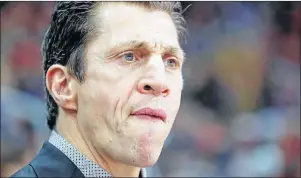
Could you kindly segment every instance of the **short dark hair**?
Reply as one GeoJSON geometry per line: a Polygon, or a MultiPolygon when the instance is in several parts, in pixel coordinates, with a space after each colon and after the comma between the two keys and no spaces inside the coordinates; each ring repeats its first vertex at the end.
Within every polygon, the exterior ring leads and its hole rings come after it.
{"type": "MultiPolygon", "coordinates": [[[[90,19],[92,15],[92,13],[96,6],[102,3],[110,3],[108,2],[86,1],[78,2],[80,1],[70,1],[66,2],[57,2],[55,5],[51,20],[50,26],[45,35],[42,47],[44,76],[45,78],[47,71],[51,65],[59,64],[67,66],[69,72],[77,78],[80,83],[84,80],[85,68],[83,57],[85,44],[89,39],[93,29],[92,23],[90,19]]],[[[182,8],[180,2],[126,2],[128,3],[132,3],[143,6],[151,10],[158,10],[168,12],[175,24],[179,35],[179,37],[184,37],[185,29],[184,25],[185,21],[182,15],[182,8]]],[[[58,114],[58,106],[45,86],[48,112],[47,122],[48,126],[51,130],[54,128],[58,114]]]]}

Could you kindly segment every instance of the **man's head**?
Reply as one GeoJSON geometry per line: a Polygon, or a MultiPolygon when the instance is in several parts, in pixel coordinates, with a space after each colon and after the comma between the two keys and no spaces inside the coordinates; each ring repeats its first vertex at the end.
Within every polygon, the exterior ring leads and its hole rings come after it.
{"type": "Polygon", "coordinates": [[[76,122],[77,127],[85,139],[97,149],[114,159],[124,163],[140,167],[149,166],[155,163],[160,155],[163,144],[171,128],[179,108],[183,82],[181,69],[183,64],[184,56],[179,43],[184,31],[181,4],[173,2],[58,2],[51,20],[51,24],[43,44],[44,67],[47,90],[47,104],[49,113],[48,124],[51,130],[55,125],[57,119],[61,119],[62,115],[69,117],[71,122],[76,122]],[[155,119],[149,114],[155,115],[160,119],[155,119]]]}

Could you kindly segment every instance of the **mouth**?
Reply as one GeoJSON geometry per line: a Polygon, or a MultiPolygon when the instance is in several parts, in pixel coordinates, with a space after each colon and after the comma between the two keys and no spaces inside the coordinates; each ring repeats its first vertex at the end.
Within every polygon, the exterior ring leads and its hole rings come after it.
{"type": "Polygon", "coordinates": [[[135,116],[140,119],[147,120],[162,120],[164,123],[166,120],[166,116],[167,118],[165,111],[161,109],[144,108],[142,109],[141,109],[132,113],[132,114],[130,115],[135,116]]]}

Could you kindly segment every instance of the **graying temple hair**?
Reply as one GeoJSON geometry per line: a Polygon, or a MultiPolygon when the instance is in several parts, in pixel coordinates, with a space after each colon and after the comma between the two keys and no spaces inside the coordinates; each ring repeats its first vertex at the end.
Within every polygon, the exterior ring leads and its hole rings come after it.
{"type": "MultiPolygon", "coordinates": [[[[54,8],[53,15],[52,13],[50,26],[45,35],[42,46],[43,63],[44,77],[45,77],[49,67],[55,64],[60,64],[68,67],[69,72],[75,76],[80,82],[84,80],[85,68],[83,57],[84,49],[86,43],[90,36],[93,35],[93,25],[91,19],[91,15],[96,6],[106,3],[111,3],[109,2],[85,1],[66,1],[64,2],[57,2],[54,8]]],[[[156,1],[140,2],[122,2],[131,4],[140,5],[151,11],[163,11],[168,13],[171,17],[176,27],[179,38],[180,41],[184,41],[186,33],[186,24],[182,15],[183,11],[180,2],[163,1],[157,2],[156,1]]],[[[48,126],[51,130],[54,128],[58,114],[58,106],[45,86],[48,113],[47,122],[48,126]]]]}

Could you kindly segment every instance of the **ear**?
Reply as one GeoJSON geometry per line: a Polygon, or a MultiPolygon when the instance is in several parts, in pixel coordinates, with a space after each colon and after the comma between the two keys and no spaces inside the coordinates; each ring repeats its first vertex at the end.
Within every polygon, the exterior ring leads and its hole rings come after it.
{"type": "Polygon", "coordinates": [[[78,83],[68,71],[67,67],[60,65],[56,64],[51,66],[48,70],[46,74],[46,86],[49,92],[59,107],[60,106],[63,110],[74,111],[72,112],[77,111],[77,89],[78,83]]]}

